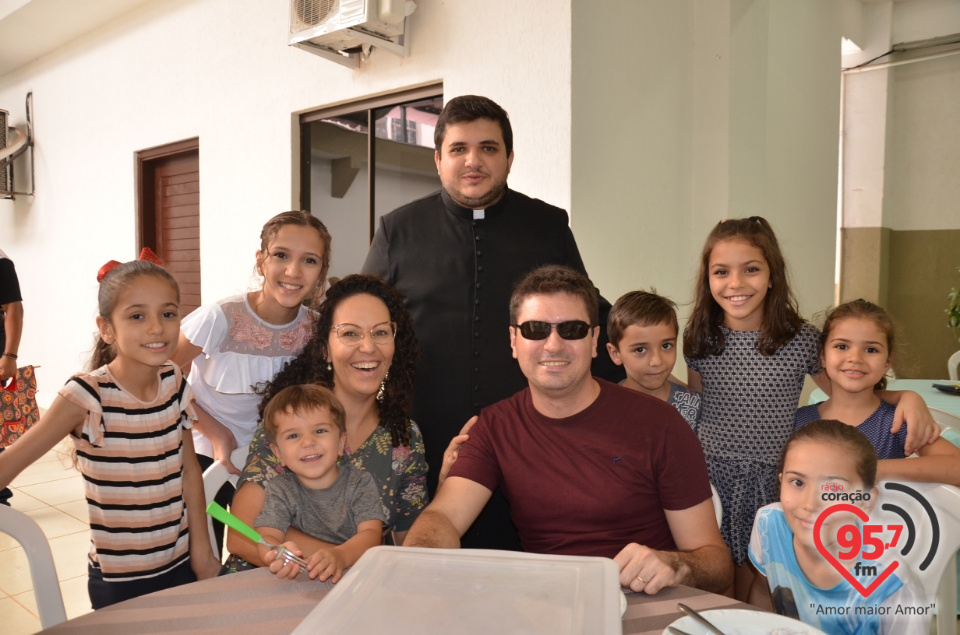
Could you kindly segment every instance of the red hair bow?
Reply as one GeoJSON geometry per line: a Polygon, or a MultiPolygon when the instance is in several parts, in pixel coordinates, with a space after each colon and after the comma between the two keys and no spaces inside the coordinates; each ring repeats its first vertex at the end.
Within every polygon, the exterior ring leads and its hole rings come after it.
{"type": "MultiPolygon", "coordinates": [[[[164,262],[148,247],[144,247],[139,256],[138,260],[151,262],[162,267],[164,262]]],[[[97,277],[98,283],[102,282],[103,278],[113,269],[122,263],[115,260],[111,260],[102,266],[98,272],[97,277]]]]}

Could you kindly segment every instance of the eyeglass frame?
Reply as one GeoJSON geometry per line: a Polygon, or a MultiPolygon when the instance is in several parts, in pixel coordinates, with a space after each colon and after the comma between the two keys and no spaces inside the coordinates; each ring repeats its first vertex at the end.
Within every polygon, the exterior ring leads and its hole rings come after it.
{"type": "Polygon", "coordinates": [[[385,344],[388,342],[395,340],[398,330],[397,322],[387,321],[376,324],[369,329],[364,329],[357,324],[349,323],[342,323],[332,326],[329,330],[334,332],[338,340],[345,346],[359,346],[367,336],[369,334],[372,342],[376,345],[385,344]],[[340,334],[339,329],[345,326],[355,327],[361,333],[361,337],[355,342],[349,342],[344,340],[340,334]],[[390,325],[391,337],[378,342],[373,333],[374,330],[385,325],[390,325]]]}
{"type": "Polygon", "coordinates": [[[512,324],[511,326],[517,329],[518,333],[525,339],[531,341],[542,341],[548,339],[555,330],[560,338],[566,341],[580,341],[590,336],[592,330],[599,325],[592,325],[585,321],[581,320],[569,320],[557,323],[552,323],[540,320],[529,320],[520,324],[512,324]],[[524,333],[523,326],[530,323],[545,324],[550,325],[550,330],[542,337],[531,337],[524,333]],[[586,332],[581,337],[568,337],[561,333],[560,328],[570,324],[575,325],[586,325],[586,332]]]}

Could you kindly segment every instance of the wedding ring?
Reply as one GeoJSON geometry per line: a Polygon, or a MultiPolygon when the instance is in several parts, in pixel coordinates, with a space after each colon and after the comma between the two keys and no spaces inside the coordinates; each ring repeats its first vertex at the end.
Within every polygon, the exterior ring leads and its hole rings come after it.
{"type": "Polygon", "coordinates": [[[645,580],[638,574],[636,577],[636,579],[645,584],[648,582],[645,580]]]}

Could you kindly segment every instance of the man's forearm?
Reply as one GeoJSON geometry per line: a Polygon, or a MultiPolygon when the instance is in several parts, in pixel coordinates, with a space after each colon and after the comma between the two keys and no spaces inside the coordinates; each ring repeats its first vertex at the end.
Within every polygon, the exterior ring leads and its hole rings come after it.
{"type": "Polygon", "coordinates": [[[427,508],[422,512],[409,531],[404,539],[403,546],[407,547],[460,548],[460,535],[453,524],[444,513],[427,508]]]}
{"type": "Polygon", "coordinates": [[[5,350],[0,353],[8,353],[13,355],[17,355],[22,335],[23,317],[23,309],[22,302],[18,301],[4,305],[5,318],[4,322],[5,338],[5,350]]]}
{"type": "Polygon", "coordinates": [[[731,595],[733,588],[734,571],[731,556],[727,549],[713,545],[707,545],[690,551],[672,552],[665,552],[675,559],[673,567],[679,572],[680,584],[720,594],[731,595]]]}

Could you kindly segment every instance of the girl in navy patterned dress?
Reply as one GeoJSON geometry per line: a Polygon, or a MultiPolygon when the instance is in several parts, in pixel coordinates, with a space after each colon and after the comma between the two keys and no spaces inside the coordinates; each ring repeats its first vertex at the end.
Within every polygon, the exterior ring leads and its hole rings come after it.
{"type": "Polygon", "coordinates": [[[796,413],[795,425],[798,430],[816,419],[835,419],[855,427],[867,437],[879,455],[877,480],[902,480],[926,482],[939,482],[960,486],[960,450],[942,437],[918,450],[919,458],[909,461],[898,460],[906,458],[905,443],[909,422],[895,434],[890,432],[894,416],[895,407],[880,398],[875,391],[886,388],[885,374],[890,367],[894,356],[895,327],[892,319],[881,307],[862,299],[839,305],[827,314],[821,337],[821,360],[832,389],[828,400],[819,404],[802,407],[796,413]]]}
{"type": "MultiPolygon", "coordinates": [[[[829,393],[829,382],[820,370],[818,330],[801,317],[788,284],[785,261],[771,226],[761,217],[721,220],[709,235],[702,252],[693,312],[683,338],[690,388],[703,392],[703,411],[698,433],[707,461],[710,477],[723,503],[722,532],[736,563],[735,597],[745,601],[754,575],[745,564],[756,510],[777,500],[777,465],[780,452],[793,430],[794,416],[806,374],[812,376],[817,385],[829,393]]],[[[937,427],[917,394],[904,392],[904,407],[911,422],[917,422],[907,442],[934,436],[937,427]]],[[[886,398],[896,404],[901,393],[891,393],[886,398]]]]}

